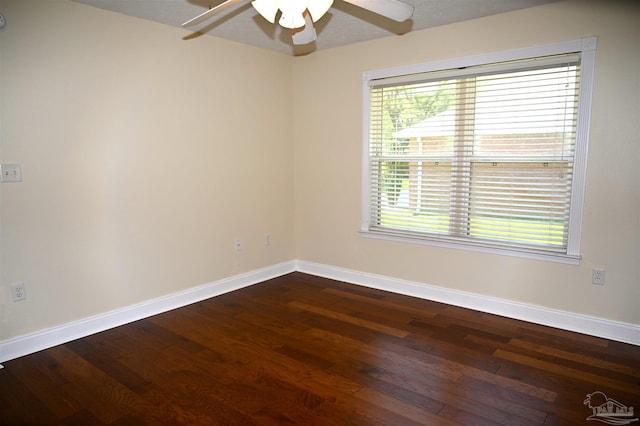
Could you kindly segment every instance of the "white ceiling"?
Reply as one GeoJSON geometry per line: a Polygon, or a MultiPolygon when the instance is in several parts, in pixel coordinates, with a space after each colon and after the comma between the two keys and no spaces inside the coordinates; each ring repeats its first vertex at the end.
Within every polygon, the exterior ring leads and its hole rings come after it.
{"type": "MultiPolygon", "coordinates": [[[[291,42],[290,30],[282,28],[278,25],[269,23],[258,14],[247,0],[215,16],[208,22],[185,34],[185,39],[196,37],[202,33],[292,55],[303,55],[315,51],[369,40],[463,21],[553,2],[559,0],[401,0],[415,7],[414,16],[409,20],[401,24],[340,0],[334,0],[334,4],[327,14],[315,24],[318,40],[306,46],[293,46],[291,42]]],[[[178,27],[184,22],[198,15],[206,10],[223,2],[222,0],[71,0],[73,1],[127,15],[178,27]]]]}

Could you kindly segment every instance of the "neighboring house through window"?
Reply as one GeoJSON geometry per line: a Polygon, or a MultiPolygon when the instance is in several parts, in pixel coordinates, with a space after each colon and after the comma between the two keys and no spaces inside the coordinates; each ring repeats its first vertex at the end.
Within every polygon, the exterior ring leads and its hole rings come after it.
{"type": "Polygon", "coordinates": [[[578,263],[585,179],[591,91],[595,51],[595,38],[371,72],[364,74],[365,108],[365,140],[362,230],[365,236],[404,240],[574,263],[578,263]]]}

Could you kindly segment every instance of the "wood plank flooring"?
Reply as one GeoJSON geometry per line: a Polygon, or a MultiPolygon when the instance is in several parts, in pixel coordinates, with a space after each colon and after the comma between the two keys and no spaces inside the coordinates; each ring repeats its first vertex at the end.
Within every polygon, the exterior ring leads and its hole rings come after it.
{"type": "Polygon", "coordinates": [[[267,282],[117,328],[4,363],[5,368],[0,371],[0,423],[4,425],[34,424],[99,425],[187,424],[194,425],[499,425],[585,425],[592,410],[582,404],[588,394],[598,390],[625,405],[634,407],[640,416],[640,347],[536,325],[451,306],[352,285],[294,272],[267,282]]]}

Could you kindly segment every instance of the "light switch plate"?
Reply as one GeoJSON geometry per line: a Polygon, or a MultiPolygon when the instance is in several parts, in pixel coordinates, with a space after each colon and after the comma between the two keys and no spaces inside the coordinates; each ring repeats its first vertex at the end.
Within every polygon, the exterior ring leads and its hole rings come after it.
{"type": "Polygon", "coordinates": [[[22,170],[20,164],[10,163],[2,163],[0,166],[1,171],[0,180],[2,182],[22,182],[22,170]]]}

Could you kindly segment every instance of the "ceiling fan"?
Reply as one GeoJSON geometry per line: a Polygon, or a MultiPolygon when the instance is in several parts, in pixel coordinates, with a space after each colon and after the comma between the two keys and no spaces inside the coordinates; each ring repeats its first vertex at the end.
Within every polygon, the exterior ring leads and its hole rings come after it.
{"type": "MultiPolygon", "coordinates": [[[[279,21],[280,26],[292,29],[292,39],[294,45],[305,45],[316,40],[317,35],[313,24],[321,18],[332,5],[334,0],[254,0],[250,3],[258,13],[271,23],[274,23],[279,9],[281,13],[279,21]]],[[[340,0],[370,11],[398,22],[402,22],[408,19],[413,15],[414,7],[399,0],[340,0]]],[[[226,9],[239,3],[245,3],[250,0],[227,0],[182,24],[183,27],[192,27],[202,23],[226,9]]]]}

